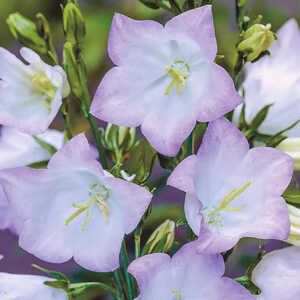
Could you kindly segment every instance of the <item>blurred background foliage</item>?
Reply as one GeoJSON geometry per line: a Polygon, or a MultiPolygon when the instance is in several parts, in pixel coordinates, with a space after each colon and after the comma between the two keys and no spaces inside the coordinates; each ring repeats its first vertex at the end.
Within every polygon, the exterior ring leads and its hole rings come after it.
{"type": "MultiPolygon", "coordinates": [[[[93,94],[97,85],[105,73],[112,65],[107,55],[107,40],[113,14],[119,12],[137,19],[153,19],[165,23],[172,15],[160,9],[156,10],[151,10],[136,0],[78,0],[85,16],[87,28],[87,36],[84,47],[84,55],[87,65],[91,93],[93,94]]],[[[60,54],[63,44],[63,36],[60,5],[64,1],[54,0],[1,0],[0,5],[0,46],[8,48],[17,54],[20,45],[14,40],[8,29],[6,19],[10,13],[19,12],[25,16],[34,19],[37,12],[42,12],[50,21],[52,30],[54,34],[54,43],[60,54]]],[[[108,280],[110,274],[97,274],[78,269],[74,273],[75,263],[58,265],[45,264],[32,257],[17,247],[17,239],[8,232],[0,233],[0,253],[6,254],[6,260],[2,262],[1,270],[19,273],[35,273],[30,266],[31,263],[36,263],[55,270],[66,272],[75,281],[87,281],[108,280]]],[[[235,46],[238,36],[234,15],[234,0],[214,0],[214,17],[219,50],[219,54],[225,56],[220,62],[230,73],[235,59],[235,46]]],[[[259,14],[264,15],[263,23],[272,23],[272,28],[276,31],[287,19],[293,17],[299,20],[300,14],[300,0],[250,0],[248,15],[253,17],[259,14]]],[[[157,204],[147,225],[148,231],[146,235],[153,231],[156,226],[160,224],[167,218],[176,220],[183,216],[182,206],[184,194],[168,187],[157,193],[154,202],[157,204]]],[[[234,261],[230,259],[231,268],[227,271],[232,274],[241,275],[254,257],[256,243],[248,239],[243,242],[236,255],[234,261]]],[[[75,134],[89,128],[81,114],[78,107],[74,104],[72,109],[73,117],[72,127],[75,134]]],[[[101,291],[95,289],[84,295],[79,299],[100,299],[101,291]]],[[[62,121],[58,118],[53,127],[62,128],[62,121]]],[[[154,177],[161,175],[161,170],[156,170],[154,177]]],[[[271,244],[271,248],[278,245],[271,244]]]]}

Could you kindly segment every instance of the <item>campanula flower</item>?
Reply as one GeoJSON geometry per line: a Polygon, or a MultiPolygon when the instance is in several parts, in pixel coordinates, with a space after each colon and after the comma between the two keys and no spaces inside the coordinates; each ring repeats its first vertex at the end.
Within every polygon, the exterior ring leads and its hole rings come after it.
{"type": "Polygon", "coordinates": [[[209,300],[254,300],[255,298],[242,286],[233,280],[223,276],[225,268],[223,259],[221,255],[204,255],[198,253],[193,243],[189,243],[184,246],[171,258],[169,255],[160,253],[150,254],[137,259],[130,264],[128,270],[136,279],[139,285],[140,293],[136,300],[162,299],[167,300],[198,300],[202,299],[209,300]]]}
{"type": "Polygon", "coordinates": [[[219,118],[236,107],[242,100],[236,91],[232,80],[228,73],[221,67],[214,63],[217,52],[217,48],[211,6],[207,5],[189,11],[173,18],[164,26],[154,21],[137,21],[120,14],[116,14],[113,20],[109,39],[108,52],[112,61],[116,66],[107,73],[101,82],[95,95],[91,108],[91,113],[99,119],[121,126],[136,127],[140,125],[142,132],[153,147],[159,152],[168,156],[175,156],[178,152],[181,145],[191,132],[197,121],[206,122],[219,118]]]}
{"type": "Polygon", "coordinates": [[[209,123],[208,127],[197,155],[190,156],[180,163],[170,176],[168,180],[168,184],[186,192],[186,196],[184,209],[187,220],[194,233],[199,236],[198,243],[199,250],[211,253],[220,253],[233,247],[241,237],[254,237],[264,239],[287,239],[290,229],[289,213],[285,201],[281,196],[287,187],[292,177],[293,171],[293,158],[277,149],[265,147],[258,147],[249,150],[248,142],[241,132],[224,117],[209,123]]]}
{"type": "Polygon", "coordinates": [[[94,150],[89,145],[84,135],[80,134],[72,139],[60,150],[53,155],[48,165],[48,169],[33,169],[26,167],[4,170],[0,172],[0,181],[11,204],[16,214],[23,222],[19,235],[19,245],[25,250],[45,261],[55,263],[61,263],[73,258],[81,266],[93,271],[106,272],[116,269],[119,265],[119,252],[124,235],[134,230],[147,208],[153,195],[145,189],[133,183],[114,177],[103,169],[96,159],[94,150]]]}
{"type": "Polygon", "coordinates": [[[39,134],[45,131],[53,120],[58,112],[62,103],[62,98],[68,96],[70,90],[65,73],[60,66],[51,66],[43,62],[37,53],[27,48],[21,48],[20,54],[28,64],[24,63],[4,48],[0,48],[0,60],[1,64],[0,77],[0,124],[13,127],[26,133],[34,135],[39,134]]]}
{"type": "Polygon", "coordinates": [[[0,292],[1,300],[15,300],[19,299],[26,300],[33,300],[37,299],[48,300],[67,300],[69,299],[65,291],[61,289],[50,287],[44,284],[45,281],[53,281],[53,279],[44,276],[24,275],[5,273],[0,273],[0,292]]]}
{"type": "Polygon", "coordinates": [[[273,251],[265,255],[263,258],[255,268],[252,275],[252,281],[261,289],[261,294],[257,296],[257,300],[291,300],[298,299],[300,296],[299,278],[300,274],[300,248],[293,246],[282,249],[273,251]]]}
{"type": "MultiPolygon", "coordinates": [[[[300,34],[298,25],[296,19],[289,19],[277,33],[278,41],[275,41],[270,48],[271,55],[263,57],[254,63],[247,63],[245,67],[245,80],[242,85],[245,91],[245,118],[248,124],[251,122],[259,111],[266,106],[272,104],[265,119],[259,127],[258,131],[263,134],[273,135],[287,128],[300,119],[299,117],[300,105],[300,90],[299,86],[300,78],[300,74],[298,66],[300,62],[300,58],[299,54],[300,48],[300,34]]],[[[300,123],[291,129],[284,134],[291,137],[300,137],[300,123]]],[[[241,104],[235,111],[234,116],[236,123],[239,118],[242,106],[241,104]]]]}

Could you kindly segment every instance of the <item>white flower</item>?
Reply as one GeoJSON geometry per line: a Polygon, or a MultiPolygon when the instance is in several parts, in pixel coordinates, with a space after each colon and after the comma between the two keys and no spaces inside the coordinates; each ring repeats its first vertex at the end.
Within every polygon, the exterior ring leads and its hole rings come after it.
{"type": "Polygon", "coordinates": [[[21,275],[5,273],[0,273],[0,299],[3,300],[67,300],[68,298],[67,294],[62,289],[58,289],[50,287],[44,284],[45,281],[52,281],[53,279],[47,277],[41,276],[25,275],[21,275]]]}
{"type": "MultiPolygon", "coordinates": [[[[275,41],[270,48],[271,55],[264,57],[254,64],[250,63],[246,64],[246,75],[243,87],[245,90],[245,117],[247,122],[250,123],[258,112],[267,105],[273,104],[268,113],[266,118],[259,128],[260,133],[272,135],[287,128],[300,118],[300,73],[299,69],[300,59],[300,33],[296,20],[291,19],[282,26],[277,35],[279,41],[275,41]]],[[[285,134],[291,137],[300,137],[300,124],[299,124],[285,134]]],[[[239,120],[242,104],[235,110],[234,117],[235,122],[239,120]]]]}
{"type": "Polygon", "coordinates": [[[51,66],[43,62],[39,56],[33,51],[27,48],[22,48],[20,52],[22,56],[29,64],[25,64],[4,48],[0,48],[0,60],[1,64],[0,73],[0,124],[14,127],[29,134],[35,135],[43,132],[47,129],[59,110],[62,103],[62,98],[67,96],[70,92],[70,90],[65,73],[60,66],[51,66]]]}

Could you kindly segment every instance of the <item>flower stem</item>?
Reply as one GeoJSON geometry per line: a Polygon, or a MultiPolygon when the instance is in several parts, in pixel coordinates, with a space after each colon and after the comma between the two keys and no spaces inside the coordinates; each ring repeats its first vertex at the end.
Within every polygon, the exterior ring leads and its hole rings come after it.
{"type": "Polygon", "coordinates": [[[135,258],[136,258],[140,257],[141,245],[140,246],[141,242],[142,229],[142,225],[143,221],[141,221],[137,227],[134,233],[135,247],[135,258]]]}
{"type": "Polygon", "coordinates": [[[95,118],[89,112],[91,101],[88,90],[87,84],[86,77],[83,70],[83,65],[79,66],[79,75],[82,85],[81,107],[83,111],[84,115],[87,119],[90,125],[94,138],[97,150],[99,155],[99,159],[103,168],[107,170],[107,163],[105,157],[103,146],[102,147],[99,131],[96,122],[95,118]]]}
{"type": "Polygon", "coordinates": [[[118,269],[113,272],[114,274],[115,281],[118,287],[119,293],[121,296],[123,300],[124,291],[123,290],[123,286],[121,282],[120,273],[119,275],[120,269],[118,269]]]}
{"type": "Polygon", "coordinates": [[[129,300],[133,300],[133,295],[132,282],[130,276],[131,275],[127,272],[128,264],[128,257],[126,245],[125,238],[122,243],[121,252],[121,263],[125,277],[126,283],[127,284],[129,300]]]}

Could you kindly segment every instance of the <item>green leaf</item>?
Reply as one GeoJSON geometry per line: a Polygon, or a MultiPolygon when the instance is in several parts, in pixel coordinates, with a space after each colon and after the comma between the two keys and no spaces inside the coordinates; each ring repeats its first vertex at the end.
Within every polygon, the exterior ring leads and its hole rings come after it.
{"type": "Polygon", "coordinates": [[[45,273],[46,273],[52,277],[58,280],[65,281],[69,281],[67,277],[62,273],[54,271],[52,271],[42,267],[35,264],[32,264],[32,268],[33,267],[45,273]]]}
{"type": "Polygon", "coordinates": [[[300,189],[298,189],[294,187],[289,186],[286,190],[283,195],[283,197],[288,203],[296,205],[300,205],[300,189]]]}
{"type": "Polygon", "coordinates": [[[34,140],[43,148],[48,151],[51,155],[55,154],[57,151],[57,149],[55,147],[41,139],[36,136],[33,136],[34,140]]]}
{"type": "Polygon", "coordinates": [[[269,104],[262,108],[256,115],[252,121],[250,125],[250,128],[256,130],[263,122],[266,118],[269,111],[269,110],[273,104],[269,104]]]}
{"type": "Polygon", "coordinates": [[[79,283],[71,284],[69,288],[69,292],[73,295],[75,296],[80,294],[84,292],[86,290],[90,288],[100,288],[113,295],[117,295],[117,291],[112,287],[106,284],[99,282],[86,282],[82,283],[79,283]]]}
{"type": "Polygon", "coordinates": [[[62,289],[66,291],[67,293],[69,289],[70,282],[65,280],[58,280],[56,281],[45,281],[44,284],[53,288],[62,289]]]}

